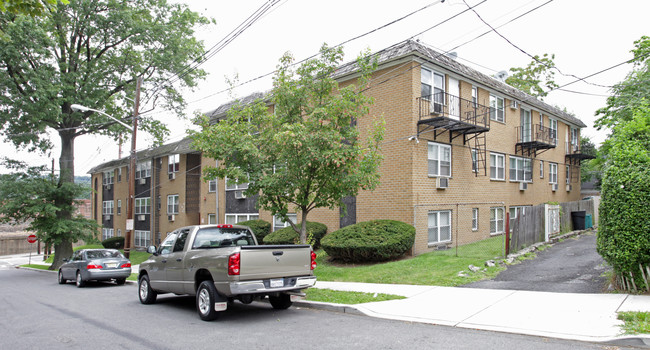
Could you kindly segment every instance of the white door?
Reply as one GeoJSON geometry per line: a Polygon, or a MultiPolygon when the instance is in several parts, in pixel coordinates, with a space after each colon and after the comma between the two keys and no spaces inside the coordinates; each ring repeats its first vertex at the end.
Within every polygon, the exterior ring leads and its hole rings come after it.
{"type": "Polygon", "coordinates": [[[459,81],[455,78],[449,77],[449,89],[448,94],[449,102],[448,100],[449,108],[449,117],[455,119],[460,120],[460,102],[459,97],[460,93],[459,88],[459,81]]]}

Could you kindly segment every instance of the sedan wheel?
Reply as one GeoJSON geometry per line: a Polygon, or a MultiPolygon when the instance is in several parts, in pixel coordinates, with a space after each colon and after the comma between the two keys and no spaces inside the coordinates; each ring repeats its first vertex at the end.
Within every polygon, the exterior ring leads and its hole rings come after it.
{"type": "Polygon", "coordinates": [[[68,281],[63,278],[63,276],[62,272],[60,269],[58,272],[58,283],[60,284],[64,284],[68,281]]]}
{"type": "Polygon", "coordinates": [[[79,288],[81,288],[85,286],[85,282],[82,277],[80,271],[77,271],[76,278],[76,286],[79,288]]]}

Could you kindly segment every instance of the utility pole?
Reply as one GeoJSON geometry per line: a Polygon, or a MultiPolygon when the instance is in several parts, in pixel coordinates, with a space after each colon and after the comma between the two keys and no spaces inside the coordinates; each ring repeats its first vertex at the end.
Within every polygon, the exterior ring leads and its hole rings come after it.
{"type": "Polygon", "coordinates": [[[126,231],[124,252],[127,259],[130,258],[131,243],[133,239],[134,225],[135,184],[136,158],[136,136],[139,108],[140,92],[143,79],[142,77],[137,79],[134,106],[131,149],[130,161],[129,182],[129,194],[127,216],[126,231]]]}

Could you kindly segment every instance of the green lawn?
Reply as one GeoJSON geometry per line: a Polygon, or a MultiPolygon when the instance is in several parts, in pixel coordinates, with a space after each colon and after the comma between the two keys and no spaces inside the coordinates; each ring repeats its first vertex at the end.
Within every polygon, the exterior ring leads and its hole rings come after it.
{"type": "Polygon", "coordinates": [[[456,249],[427,253],[397,261],[367,265],[339,264],[329,262],[327,253],[321,249],[317,253],[317,260],[318,266],[314,272],[320,281],[362,282],[371,283],[453,286],[457,286],[484,279],[492,278],[506,268],[498,266],[488,268],[484,273],[483,268],[486,261],[503,255],[502,237],[494,237],[486,240],[458,247],[458,256],[456,256],[456,249]],[[468,268],[469,264],[482,268],[477,272],[471,272],[468,268]],[[465,271],[467,277],[458,276],[460,271],[465,271]]]}
{"type": "Polygon", "coordinates": [[[405,299],[405,297],[401,296],[385,294],[363,293],[359,292],[352,292],[336,291],[328,289],[324,289],[310,288],[305,291],[307,300],[312,301],[327,302],[332,303],[352,305],[357,304],[383,301],[401,299],[405,299]]]}

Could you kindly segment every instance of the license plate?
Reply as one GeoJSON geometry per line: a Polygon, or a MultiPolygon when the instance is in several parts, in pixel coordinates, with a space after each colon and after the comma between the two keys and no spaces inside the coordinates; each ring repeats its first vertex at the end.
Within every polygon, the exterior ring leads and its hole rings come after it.
{"type": "Polygon", "coordinates": [[[117,263],[106,263],[106,267],[109,268],[113,268],[117,267],[117,263]]]}
{"type": "Polygon", "coordinates": [[[276,288],[283,287],[284,285],[284,279],[271,279],[270,282],[270,287],[272,288],[276,288]]]}

